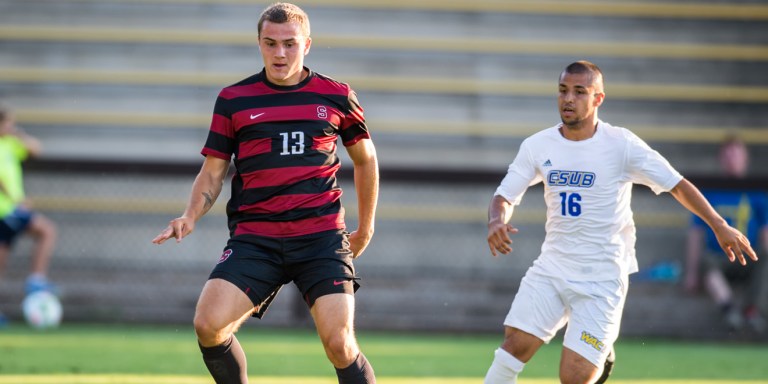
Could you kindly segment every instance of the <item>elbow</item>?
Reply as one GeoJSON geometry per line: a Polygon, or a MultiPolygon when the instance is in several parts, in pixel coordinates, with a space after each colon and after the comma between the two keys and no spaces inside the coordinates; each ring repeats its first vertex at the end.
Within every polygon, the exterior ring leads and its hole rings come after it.
{"type": "Polygon", "coordinates": [[[691,184],[687,179],[683,178],[669,191],[670,193],[671,194],[679,200],[686,191],[689,190],[692,185],[691,184]]]}

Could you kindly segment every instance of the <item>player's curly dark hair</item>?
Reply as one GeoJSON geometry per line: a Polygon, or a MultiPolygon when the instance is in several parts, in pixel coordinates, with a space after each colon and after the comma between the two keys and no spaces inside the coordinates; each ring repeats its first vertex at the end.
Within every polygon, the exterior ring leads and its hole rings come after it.
{"type": "Polygon", "coordinates": [[[274,23],[297,22],[301,25],[302,31],[306,37],[310,36],[310,25],[308,15],[299,7],[290,3],[274,3],[265,9],[260,16],[257,27],[258,33],[260,36],[262,29],[263,23],[267,21],[274,23]]]}

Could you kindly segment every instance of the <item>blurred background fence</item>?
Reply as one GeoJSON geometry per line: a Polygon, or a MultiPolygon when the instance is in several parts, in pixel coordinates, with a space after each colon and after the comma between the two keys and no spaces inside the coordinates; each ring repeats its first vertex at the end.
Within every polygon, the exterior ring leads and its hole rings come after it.
{"type": "MultiPolygon", "coordinates": [[[[582,58],[598,63],[606,75],[607,100],[600,112],[604,120],[630,128],[666,156],[681,172],[704,185],[718,183],[717,144],[728,133],[737,132],[750,146],[753,166],[747,184],[764,189],[768,183],[768,133],[765,122],[768,91],[768,3],[761,1],[481,1],[318,0],[297,2],[311,15],[313,42],[307,65],[356,88],[376,143],[382,170],[382,188],[375,240],[357,264],[364,288],[358,294],[358,327],[414,330],[499,331],[522,274],[537,255],[543,236],[544,212],[540,186],[530,190],[514,219],[521,229],[513,256],[492,259],[486,247],[486,205],[524,136],[557,123],[555,80],[564,66],[582,58]]],[[[26,186],[38,209],[58,222],[61,234],[50,276],[60,285],[66,321],[149,322],[190,322],[198,292],[227,239],[223,198],[182,244],[151,245],[150,240],[183,208],[201,160],[200,152],[218,89],[262,69],[254,25],[267,2],[229,0],[0,0],[0,102],[15,109],[20,125],[44,142],[45,156],[27,165],[26,186]]],[[[704,297],[684,297],[673,281],[633,282],[625,314],[623,334],[727,337],[716,310],[704,297]]],[[[637,186],[633,205],[638,223],[638,256],[642,268],[682,260],[688,216],[668,194],[657,197],[637,186]]],[[[0,310],[18,318],[30,243],[20,242],[0,283],[0,310]]],[[[277,326],[307,326],[310,322],[294,288],[286,287],[262,324],[277,326]]],[[[346,157],[341,177],[350,228],[355,226],[355,200],[346,157]]]]}

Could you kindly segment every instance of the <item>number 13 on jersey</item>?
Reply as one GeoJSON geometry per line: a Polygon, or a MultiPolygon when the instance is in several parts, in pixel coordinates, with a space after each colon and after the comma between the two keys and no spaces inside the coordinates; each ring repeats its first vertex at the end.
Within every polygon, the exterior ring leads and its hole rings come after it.
{"type": "Polygon", "coordinates": [[[305,145],[304,132],[300,131],[295,131],[288,133],[279,133],[282,137],[282,150],[279,155],[295,155],[304,153],[305,145]]]}

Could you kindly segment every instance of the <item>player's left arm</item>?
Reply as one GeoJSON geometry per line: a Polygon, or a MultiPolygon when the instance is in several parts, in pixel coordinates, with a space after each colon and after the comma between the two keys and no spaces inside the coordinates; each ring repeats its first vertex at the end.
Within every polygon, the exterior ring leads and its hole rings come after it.
{"type": "Polygon", "coordinates": [[[23,129],[15,125],[11,133],[18,138],[23,145],[26,150],[28,157],[37,157],[41,155],[42,149],[42,144],[39,139],[26,133],[23,129]]]}
{"type": "Polygon", "coordinates": [[[746,265],[745,253],[751,260],[756,261],[757,257],[746,236],[736,229],[732,227],[720,216],[696,187],[686,179],[682,179],[670,192],[675,198],[679,202],[687,209],[699,217],[712,229],[716,236],[721,247],[731,262],[738,260],[740,264],[746,265]]]}
{"type": "Polygon", "coordinates": [[[374,233],[374,224],[379,188],[379,173],[377,156],[372,140],[368,139],[362,139],[346,148],[354,166],[354,180],[358,205],[358,228],[350,234],[350,246],[354,257],[360,256],[368,245],[374,233]]]}

